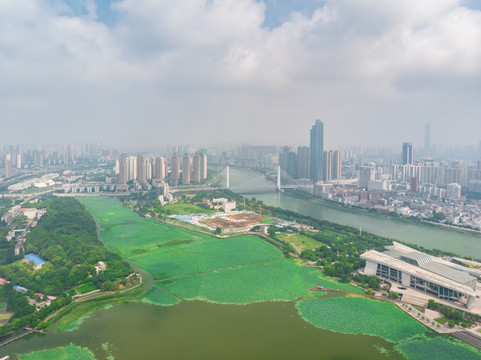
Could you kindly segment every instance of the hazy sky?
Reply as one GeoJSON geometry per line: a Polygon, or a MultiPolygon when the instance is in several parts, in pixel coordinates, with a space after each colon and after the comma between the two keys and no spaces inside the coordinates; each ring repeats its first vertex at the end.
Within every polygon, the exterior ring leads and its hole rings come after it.
{"type": "Polygon", "coordinates": [[[406,140],[422,146],[425,121],[432,122],[432,144],[476,144],[481,138],[481,0],[464,1],[448,0],[329,0],[325,1],[183,0],[0,0],[0,144],[89,142],[96,141],[111,145],[168,144],[179,143],[204,144],[225,142],[261,144],[308,144],[309,130],[317,117],[324,121],[327,147],[346,143],[396,145],[406,140]]]}

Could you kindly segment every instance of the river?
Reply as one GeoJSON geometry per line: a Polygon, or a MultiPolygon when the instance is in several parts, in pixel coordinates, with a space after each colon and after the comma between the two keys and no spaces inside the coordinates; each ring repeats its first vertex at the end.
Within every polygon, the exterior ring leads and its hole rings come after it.
{"type": "Polygon", "coordinates": [[[263,174],[252,170],[230,167],[230,190],[240,193],[249,198],[254,197],[262,201],[266,204],[275,206],[290,210],[319,219],[350,226],[358,229],[389,238],[423,246],[427,248],[435,248],[449,251],[466,256],[481,258],[481,236],[432,225],[415,223],[404,220],[391,219],[369,214],[359,210],[351,210],[323,201],[311,199],[301,199],[287,193],[276,192],[274,184],[266,180],[263,174]]]}

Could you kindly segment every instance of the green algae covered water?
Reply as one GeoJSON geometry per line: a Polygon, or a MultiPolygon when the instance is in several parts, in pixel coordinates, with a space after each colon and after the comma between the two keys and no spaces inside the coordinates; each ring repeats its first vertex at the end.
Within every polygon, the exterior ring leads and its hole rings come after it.
{"type": "Polygon", "coordinates": [[[110,359],[120,360],[175,359],[249,359],[253,360],[310,358],[311,359],[403,359],[402,355],[395,351],[393,344],[377,337],[353,335],[344,335],[315,328],[300,317],[293,302],[271,302],[241,306],[231,305],[219,305],[202,302],[183,302],[175,306],[165,307],[137,304],[128,304],[101,311],[85,321],[77,331],[66,333],[55,333],[53,328],[45,335],[32,335],[12,343],[0,349],[0,356],[27,353],[36,350],[69,345],[70,343],[89,348],[94,354],[97,360],[110,359]]]}

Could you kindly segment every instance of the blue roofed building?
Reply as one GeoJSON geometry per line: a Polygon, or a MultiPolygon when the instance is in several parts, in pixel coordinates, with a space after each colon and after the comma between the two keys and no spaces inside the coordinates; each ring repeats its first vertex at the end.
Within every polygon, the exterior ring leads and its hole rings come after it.
{"type": "Polygon", "coordinates": [[[36,255],[32,253],[31,253],[24,256],[24,260],[29,262],[33,263],[33,268],[36,270],[41,268],[45,263],[45,261],[40,258],[36,255]]]}

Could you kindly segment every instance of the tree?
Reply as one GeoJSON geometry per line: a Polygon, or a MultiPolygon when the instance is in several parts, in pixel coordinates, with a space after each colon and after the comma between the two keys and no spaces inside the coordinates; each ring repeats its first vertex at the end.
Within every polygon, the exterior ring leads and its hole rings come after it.
{"type": "Polygon", "coordinates": [[[221,234],[222,232],[222,228],[220,227],[216,227],[215,232],[217,234],[221,234]]]}
{"type": "Polygon", "coordinates": [[[399,298],[399,294],[396,292],[392,292],[389,294],[389,298],[393,299],[397,299],[399,298]]]}
{"type": "Polygon", "coordinates": [[[116,288],[116,284],[113,282],[109,280],[106,280],[101,286],[101,290],[104,291],[112,291],[116,288]]]}

